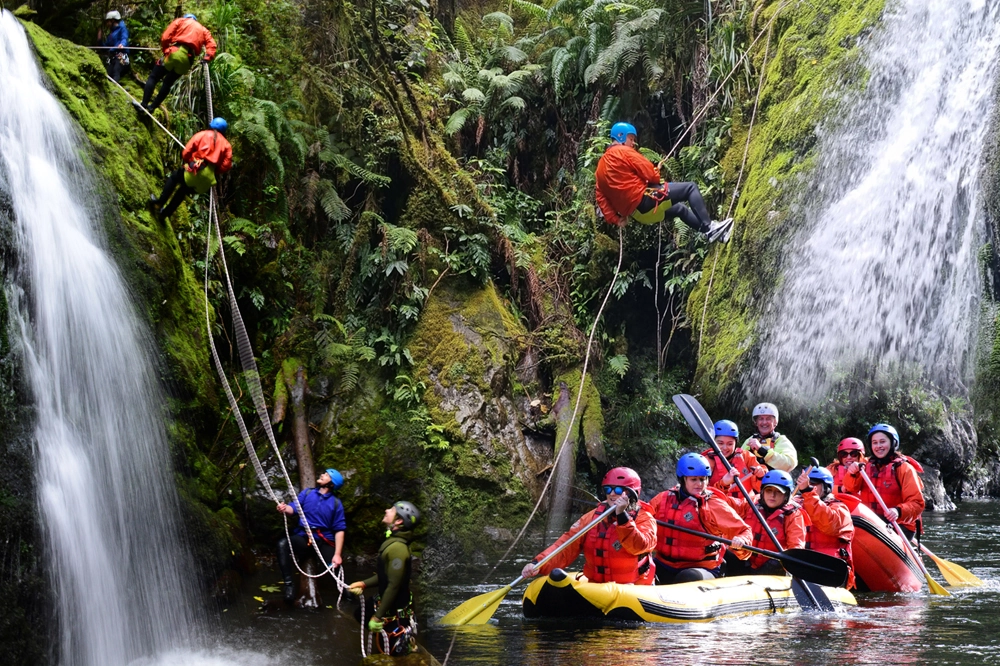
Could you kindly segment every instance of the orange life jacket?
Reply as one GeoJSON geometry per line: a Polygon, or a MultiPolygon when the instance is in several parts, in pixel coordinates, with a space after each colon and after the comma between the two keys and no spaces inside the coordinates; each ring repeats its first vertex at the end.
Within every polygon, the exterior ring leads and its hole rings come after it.
{"type": "Polygon", "coordinates": [[[828,466],[827,468],[832,474],[834,481],[833,493],[846,493],[844,486],[844,479],[847,473],[847,465],[838,462],[828,466]]]}
{"type": "MultiPolygon", "coordinates": [[[[806,513],[806,548],[842,559],[847,562],[849,569],[848,580],[846,585],[847,589],[855,588],[855,581],[852,548],[851,541],[828,535],[816,528],[806,513]]],[[[831,494],[820,500],[829,506],[839,503],[845,504],[831,494]]]]}
{"type": "MultiPolygon", "coordinates": [[[[717,485],[726,474],[727,470],[722,460],[712,449],[702,453],[711,462],[713,471],[708,485],[714,488],[718,488],[721,493],[736,497],[743,497],[735,481],[728,489],[724,489],[717,485]]],[[[747,463],[747,458],[753,459],[752,453],[745,455],[738,445],[733,455],[728,460],[730,464],[737,472],[737,476],[741,479],[748,474],[750,470],[747,463]]],[[[759,492],[759,480],[752,477],[743,483],[745,488],[754,492],[759,492]]]]}
{"type": "MultiPolygon", "coordinates": [[[[696,568],[714,569],[720,566],[724,555],[724,549],[719,542],[658,526],[656,557],[665,564],[675,569],[696,568]]],[[[669,498],[662,502],[656,515],[657,520],[673,524],[703,532],[707,531],[699,516],[699,509],[704,499],[688,495],[681,501],[678,487],[667,491],[669,498]]],[[[712,494],[714,490],[705,490],[706,494],[712,494]]]]}
{"type": "MultiPolygon", "coordinates": [[[[866,472],[887,507],[896,507],[903,503],[902,487],[898,478],[898,470],[905,463],[917,468],[913,460],[900,454],[889,463],[881,466],[876,465],[876,460],[869,460],[864,467],[866,472]]],[[[861,500],[880,517],[885,518],[884,514],[878,501],[872,493],[867,484],[863,484],[861,488],[861,500]]],[[[898,524],[902,527],[906,527],[912,530],[916,530],[916,520],[907,521],[899,520],[898,524]]]]}
{"type": "MultiPolygon", "coordinates": [[[[585,535],[582,549],[585,557],[584,574],[592,583],[614,582],[625,584],[652,584],[652,580],[644,583],[643,579],[652,569],[652,576],[655,577],[655,569],[651,565],[648,554],[637,556],[629,553],[618,540],[616,516],[612,514],[585,535]]],[[[651,513],[651,506],[640,500],[640,509],[651,513]]],[[[629,513],[634,520],[635,515],[629,513]]]]}
{"type": "MultiPolygon", "coordinates": [[[[765,519],[768,526],[784,549],[788,547],[785,532],[785,520],[801,508],[795,504],[789,503],[773,511],[765,519]]],[[[774,543],[766,534],[759,520],[754,517],[748,521],[753,532],[753,541],[751,545],[755,547],[774,551],[774,543]]],[[[772,559],[754,552],[748,562],[751,569],[756,569],[772,559]]],[[[762,516],[764,511],[762,508],[762,516]]]]}

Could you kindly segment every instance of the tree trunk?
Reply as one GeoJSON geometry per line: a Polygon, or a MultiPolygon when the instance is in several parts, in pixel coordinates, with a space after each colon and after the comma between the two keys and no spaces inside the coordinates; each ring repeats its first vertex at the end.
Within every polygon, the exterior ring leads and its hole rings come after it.
{"type": "MultiPolygon", "coordinates": [[[[289,382],[289,395],[292,411],[293,437],[299,471],[299,482],[302,489],[314,487],[316,477],[309,436],[305,395],[306,389],[305,369],[300,365],[295,369],[294,382],[289,382]]],[[[290,379],[286,374],[286,381],[290,379]]]]}

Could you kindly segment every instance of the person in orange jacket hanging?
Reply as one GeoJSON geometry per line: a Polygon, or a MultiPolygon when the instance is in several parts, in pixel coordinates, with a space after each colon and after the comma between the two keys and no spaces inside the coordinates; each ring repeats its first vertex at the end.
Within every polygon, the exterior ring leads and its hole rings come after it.
{"type": "Polygon", "coordinates": [[[846,476],[848,467],[851,462],[864,464],[868,461],[864,454],[864,446],[862,441],[857,438],[850,437],[841,440],[837,448],[837,459],[827,466],[834,479],[834,493],[843,493],[847,492],[844,486],[844,477],[846,476]]]}
{"type": "Polygon", "coordinates": [[[709,481],[709,485],[732,497],[743,497],[734,479],[739,477],[745,489],[756,494],[760,491],[760,480],[767,471],[766,467],[758,464],[755,456],[748,451],[737,448],[739,433],[737,425],[731,420],[720,420],[714,424],[715,442],[736,473],[730,473],[714,450],[707,450],[702,453],[712,465],[713,471],[709,481]]]}
{"type": "Polygon", "coordinates": [[[851,545],[854,537],[854,528],[850,510],[844,502],[836,498],[833,493],[834,477],[827,468],[817,467],[802,471],[797,480],[797,487],[801,493],[803,510],[807,519],[805,548],[843,559],[848,565],[847,589],[854,589],[855,579],[851,545]]]}
{"type": "Polygon", "coordinates": [[[229,171],[232,165],[232,148],[225,135],[228,130],[228,124],[225,118],[217,117],[210,122],[210,129],[201,131],[192,136],[186,145],[182,154],[183,164],[169,176],[159,197],[150,194],[150,204],[155,214],[162,218],[170,216],[185,198],[192,193],[205,194],[216,184],[216,175],[229,171]]]}
{"type": "MultiPolygon", "coordinates": [[[[791,499],[795,484],[788,472],[772,470],[766,473],[760,482],[762,487],[757,506],[768,527],[778,540],[784,550],[806,547],[806,522],[805,515],[800,506],[791,499]]],[[[753,554],[749,559],[742,561],[731,558],[731,553],[726,553],[727,575],[786,575],[780,561],[758,554],[753,554]]],[[[749,504],[742,498],[735,498],[729,501],[736,507],[738,513],[751,527],[753,534],[752,546],[768,550],[776,550],[774,543],[767,534],[749,504]]]]}
{"type": "Polygon", "coordinates": [[[712,220],[697,185],[692,182],[662,182],[658,169],[637,150],[637,130],[630,123],[618,122],[610,130],[612,143],[599,160],[596,171],[596,198],[598,215],[608,223],[620,226],[630,217],[643,224],[654,224],[677,217],[690,227],[706,235],[709,241],[728,241],[732,228],[732,218],[720,222],[712,220]]]}
{"type": "Polygon", "coordinates": [[[752,530],[736,512],[720,491],[708,488],[708,483],[712,470],[709,461],[701,454],[687,453],[679,458],[676,470],[679,484],[655,496],[650,503],[657,525],[657,540],[655,558],[657,584],[667,584],[714,579],[722,574],[722,566],[726,548],[719,542],[670,529],[666,524],[674,524],[732,540],[732,549],[738,559],[747,559],[752,554],[742,548],[752,542],[752,530]]]}
{"type": "Polygon", "coordinates": [[[200,24],[194,14],[186,14],[171,23],[162,34],[160,40],[163,57],[156,62],[145,84],[141,106],[151,113],[161,104],[176,81],[190,70],[199,54],[204,50],[203,60],[208,63],[215,57],[217,46],[209,30],[200,24]],[[162,79],[159,92],[153,100],[153,95],[156,84],[162,79]]]}
{"type": "Polygon", "coordinates": [[[602,485],[605,501],[579,519],[552,546],[535,556],[522,570],[522,577],[527,578],[540,574],[546,575],[555,569],[568,567],[582,551],[585,559],[583,573],[590,582],[611,582],[648,585],[653,584],[655,570],[652,566],[650,555],[656,544],[656,526],[649,505],[639,499],[641,480],[635,471],[625,466],[611,469],[605,476],[602,485]],[[616,511],[541,567],[536,564],[612,506],[616,511]]]}
{"type": "Polygon", "coordinates": [[[888,522],[895,520],[909,539],[920,529],[920,521],[925,505],[922,482],[919,477],[913,460],[899,452],[900,442],[898,433],[892,425],[880,423],[872,427],[867,435],[872,457],[863,467],[889,510],[891,517],[884,514],[878,502],[860,475],[861,465],[852,462],[848,467],[844,485],[847,492],[860,496],[861,500],[878,515],[888,522]]]}

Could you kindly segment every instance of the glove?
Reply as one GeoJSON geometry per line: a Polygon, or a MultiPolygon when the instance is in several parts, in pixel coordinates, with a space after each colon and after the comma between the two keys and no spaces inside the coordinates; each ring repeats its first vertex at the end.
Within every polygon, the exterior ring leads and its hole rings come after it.
{"type": "Polygon", "coordinates": [[[348,591],[353,594],[358,596],[362,595],[366,587],[363,582],[358,582],[350,584],[348,591]]]}
{"type": "Polygon", "coordinates": [[[375,632],[381,632],[384,626],[384,622],[380,619],[376,617],[372,617],[368,623],[368,630],[375,632]]]}

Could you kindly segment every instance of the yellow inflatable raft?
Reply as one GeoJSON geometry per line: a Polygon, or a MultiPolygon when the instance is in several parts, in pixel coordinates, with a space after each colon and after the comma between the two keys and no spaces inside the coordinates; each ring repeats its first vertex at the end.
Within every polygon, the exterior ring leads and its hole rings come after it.
{"type": "MultiPolygon", "coordinates": [[[[525,618],[564,618],[577,617],[604,618],[617,621],[672,622],[705,622],[719,618],[758,614],[793,612],[801,610],[796,594],[805,594],[798,583],[793,587],[793,578],[778,576],[741,576],[660,586],[646,586],[609,583],[591,583],[583,575],[556,570],[549,576],[535,580],[527,588],[521,602],[525,618]]],[[[834,609],[857,605],[853,595],[846,589],[814,586],[831,601],[834,609]]]]}

